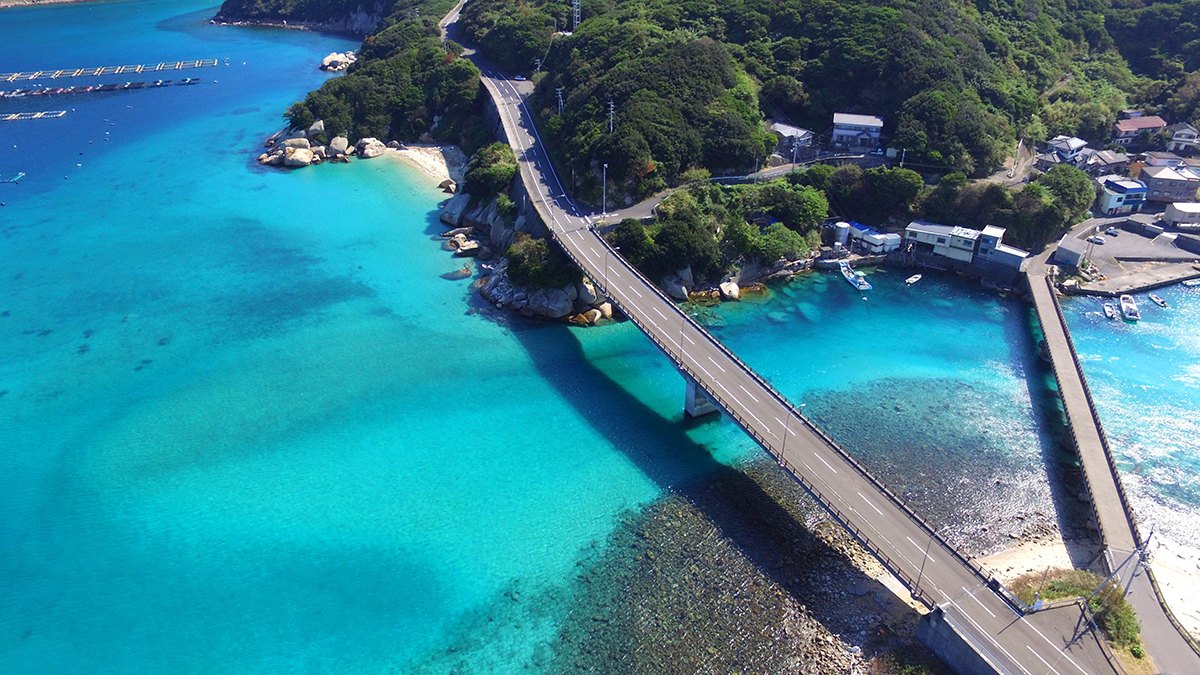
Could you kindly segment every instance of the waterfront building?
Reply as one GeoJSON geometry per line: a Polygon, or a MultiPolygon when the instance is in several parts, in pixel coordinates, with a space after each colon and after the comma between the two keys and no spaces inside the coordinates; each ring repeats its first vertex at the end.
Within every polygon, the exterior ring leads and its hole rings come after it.
{"type": "Polygon", "coordinates": [[[855,221],[850,221],[848,231],[848,237],[853,247],[864,253],[877,254],[884,254],[899,249],[902,244],[902,239],[899,234],[889,233],[881,233],[866,225],[855,221]]]}
{"type": "Polygon", "coordinates": [[[1117,175],[1100,176],[1096,181],[1099,188],[1096,212],[1108,216],[1139,212],[1146,201],[1147,189],[1146,184],[1138,180],[1130,179],[1117,175]]]}
{"type": "Polygon", "coordinates": [[[1089,244],[1067,232],[1060,240],[1052,257],[1053,262],[1065,266],[1078,268],[1087,256],[1089,244]]]}
{"type": "Polygon", "coordinates": [[[835,113],[831,142],[835,146],[852,148],[857,147],[878,147],[881,143],[883,120],[877,116],[843,113],[835,113]]]}
{"type": "Polygon", "coordinates": [[[928,260],[942,259],[944,264],[957,270],[975,273],[985,277],[1009,280],[1015,276],[1028,256],[1026,251],[1002,243],[1006,229],[990,225],[985,227],[982,231],[959,226],[951,226],[914,219],[906,228],[904,237],[905,249],[916,257],[937,256],[928,260]]]}

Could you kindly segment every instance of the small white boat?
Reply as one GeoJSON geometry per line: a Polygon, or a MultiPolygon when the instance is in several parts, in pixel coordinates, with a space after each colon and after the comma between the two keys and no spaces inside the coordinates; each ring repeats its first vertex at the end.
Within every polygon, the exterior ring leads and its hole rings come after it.
{"type": "Polygon", "coordinates": [[[861,272],[855,272],[849,264],[845,262],[840,262],[839,265],[843,277],[853,286],[858,290],[863,291],[872,289],[871,284],[866,280],[861,272]]]}
{"type": "Polygon", "coordinates": [[[1149,294],[1148,296],[1150,300],[1159,306],[1163,308],[1168,308],[1168,303],[1163,299],[1159,296],[1155,294],[1149,294]]]}
{"type": "Polygon", "coordinates": [[[911,276],[905,280],[906,284],[911,286],[917,282],[922,278],[922,274],[916,274],[911,276]]]}
{"type": "Polygon", "coordinates": [[[1140,313],[1134,298],[1130,295],[1126,294],[1119,297],[1121,313],[1125,321],[1138,321],[1140,318],[1140,313]]]}
{"type": "Polygon", "coordinates": [[[1200,286],[1200,279],[1190,279],[1182,281],[1182,285],[1190,287],[1200,286]]]}
{"type": "Polygon", "coordinates": [[[1117,315],[1116,309],[1112,303],[1104,303],[1103,309],[1105,316],[1109,319],[1115,319],[1117,315]]]}

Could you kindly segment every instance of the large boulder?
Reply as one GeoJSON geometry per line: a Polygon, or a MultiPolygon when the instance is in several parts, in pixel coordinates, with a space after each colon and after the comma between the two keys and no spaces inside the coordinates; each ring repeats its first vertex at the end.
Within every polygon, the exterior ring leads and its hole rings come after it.
{"type": "Polygon", "coordinates": [[[324,123],[323,120],[316,120],[308,129],[306,134],[310,139],[315,136],[325,131],[324,123]]]}
{"type": "Polygon", "coordinates": [[[720,283],[719,289],[722,299],[735,301],[739,300],[740,294],[739,288],[737,284],[730,281],[720,283]]]}
{"type": "Polygon", "coordinates": [[[345,154],[349,146],[348,139],[342,136],[336,136],[329,142],[328,149],[334,154],[345,154]]]}
{"type": "Polygon", "coordinates": [[[590,280],[585,278],[579,282],[577,290],[577,299],[589,305],[593,305],[598,301],[598,296],[590,280]]]}
{"type": "Polygon", "coordinates": [[[665,293],[670,297],[677,300],[688,300],[688,291],[683,281],[677,276],[673,275],[669,275],[663,278],[662,288],[665,293]]]}
{"type": "Polygon", "coordinates": [[[596,309],[600,312],[603,318],[608,319],[613,319],[613,305],[609,302],[606,301],[599,304],[596,309]]]}
{"type": "Polygon", "coordinates": [[[306,148],[300,148],[286,147],[283,162],[284,165],[290,167],[301,167],[311,165],[314,159],[314,155],[312,151],[306,148]]]}
{"type": "Polygon", "coordinates": [[[370,159],[382,155],[386,151],[386,147],[380,140],[373,138],[365,138],[358,141],[356,145],[357,155],[362,159],[370,159]]]}
{"type": "Polygon", "coordinates": [[[472,257],[478,255],[481,247],[479,242],[475,240],[466,240],[459,244],[454,253],[455,256],[460,257],[472,257]]]}
{"type": "Polygon", "coordinates": [[[460,193],[447,201],[440,215],[440,220],[444,223],[453,227],[458,227],[462,218],[463,212],[468,205],[471,197],[465,193],[460,193]]]}
{"type": "Polygon", "coordinates": [[[297,148],[308,149],[311,147],[308,138],[292,138],[283,141],[282,146],[286,148],[297,148]]]}
{"type": "MultiPolygon", "coordinates": [[[[336,72],[347,69],[350,65],[356,61],[356,55],[352,52],[340,53],[334,52],[325,57],[322,61],[320,69],[325,71],[336,72]]],[[[360,31],[364,33],[368,31],[360,31]]]]}
{"type": "Polygon", "coordinates": [[[694,280],[692,271],[690,265],[676,272],[676,274],[685,286],[691,288],[694,284],[694,280]]]}
{"type": "Polygon", "coordinates": [[[555,319],[565,317],[573,311],[573,304],[568,298],[565,292],[560,289],[552,289],[548,291],[540,290],[536,291],[529,297],[527,306],[534,314],[545,317],[555,319]]]}
{"type": "Polygon", "coordinates": [[[563,291],[571,302],[574,303],[577,298],[577,290],[575,284],[569,284],[563,287],[563,291]]]}

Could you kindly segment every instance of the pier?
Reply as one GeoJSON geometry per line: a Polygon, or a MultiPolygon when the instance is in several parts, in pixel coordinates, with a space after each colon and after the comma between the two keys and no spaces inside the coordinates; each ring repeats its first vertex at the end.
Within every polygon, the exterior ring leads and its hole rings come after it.
{"type": "Polygon", "coordinates": [[[0,121],[14,121],[38,119],[55,118],[61,117],[65,115],[67,111],[43,111],[39,112],[6,113],[0,113],[0,121]]]}
{"type": "Polygon", "coordinates": [[[1131,507],[1066,323],[1052,280],[1043,261],[1031,259],[1026,271],[1029,288],[1044,336],[1069,429],[1080,463],[1102,545],[1104,574],[1117,573],[1117,580],[1128,589],[1127,599],[1136,611],[1142,626],[1141,636],[1160,673],[1200,673],[1200,650],[1175,618],[1162,597],[1149,566],[1143,564],[1142,547],[1146,542],[1139,530],[1136,517],[1131,507]]]}
{"type": "Polygon", "coordinates": [[[45,70],[11,73],[0,73],[0,82],[8,82],[95,76],[157,72],[218,66],[218,59],[204,59],[141,65],[106,66],[89,68],[50,70],[45,70]]]}

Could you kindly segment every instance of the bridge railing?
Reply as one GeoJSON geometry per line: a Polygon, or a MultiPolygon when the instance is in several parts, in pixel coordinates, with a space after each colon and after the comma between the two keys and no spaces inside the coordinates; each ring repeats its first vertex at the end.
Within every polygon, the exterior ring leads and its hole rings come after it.
{"type": "MultiPolygon", "coordinates": [[[[1066,337],[1066,341],[1072,356],[1075,369],[1082,385],[1092,418],[1096,426],[1109,469],[1112,474],[1126,516],[1135,538],[1135,544],[1141,544],[1141,537],[1138,526],[1105,432],[1101,422],[1086,378],[1052,281],[1049,277],[1044,277],[1058,322],[1066,337]]],[[[1151,567],[1147,565],[1145,569],[1157,600],[1168,619],[1189,646],[1196,654],[1200,655],[1200,645],[1182,625],[1169,606],[1164,596],[1151,567]]],[[[1104,548],[1108,548],[1102,524],[1097,516],[1097,523],[1104,548]]],[[[1072,426],[1071,431],[1078,453],[1079,443],[1075,431],[1072,426]]],[[[1085,471],[1084,476],[1085,484],[1094,501],[1090,484],[1087,480],[1085,471]]],[[[1056,364],[1054,370],[1061,390],[1061,381],[1056,364]]]]}
{"type": "MultiPolygon", "coordinates": [[[[1122,481],[1103,426],[1097,410],[1072,337],[1066,323],[1065,317],[1050,277],[1044,277],[1059,325],[1062,330],[1073,361],[1073,366],[1082,386],[1088,406],[1089,412],[1096,429],[1107,464],[1117,489],[1120,501],[1133,535],[1135,545],[1140,544],[1141,539],[1136,519],[1122,481]]],[[[1098,520],[1103,537],[1103,526],[1098,520]]],[[[1077,438],[1075,438],[1077,451],[1079,447],[1077,438]]],[[[1071,435],[1075,436],[1074,428],[1071,435]]]]}
{"type": "MultiPolygon", "coordinates": [[[[839,444],[804,415],[769,383],[681,309],[654,284],[632,265],[624,267],[662,300],[675,309],[696,333],[725,355],[755,381],[796,419],[889,500],[908,518],[918,526],[947,553],[973,572],[979,580],[998,592],[1002,587],[979,566],[961,554],[903,501],[855,459],[839,444]]],[[[695,372],[664,344],[653,336],[653,332],[631,313],[605,287],[604,292],[635,322],[678,367],[703,386],[705,390],[738,424],[782,465],[798,478],[804,487],[849,531],[894,574],[904,582],[921,602],[932,608],[936,603],[917,588],[916,582],[882,551],[877,548],[838,510],[775,449],[775,442],[764,437],[746,420],[711,386],[705,386],[703,377],[695,372]]],[[[624,261],[605,239],[595,236],[607,250],[608,254],[624,261]]],[[[588,269],[574,254],[568,245],[562,245],[568,254],[581,269],[588,269]]]]}
{"type": "MultiPolygon", "coordinates": [[[[806,417],[770,384],[680,308],[637,269],[628,263],[624,268],[635,276],[641,283],[678,314],[695,332],[737,365],[741,370],[753,379],[777,402],[887,499],[946,553],[956,559],[983,583],[1007,601],[1013,597],[1001,584],[974,562],[965,557],[922,518],[855,459],[838,443],[806,417]]],[[[634,313],[629,311],[604,285],[604,292],[681,370],[703,387],[710,397],[749,435],[790,472],[819,503],[869,551],[909,588],[915,598],[931,609],[936,603],[918,588],[918,583],[887,555],[879,549],[807,479],[786,461],[781,452],[774,450],[774,443],[757,432],[752,425],[737,412],[737,406],[731,405],[710,386],[664,343],[634,313]]],[[[598,284],[600,276],[575,254],[568,241],[558,241],[566,233],[559,233],[554,227],[555,222],[544,194],[538,193],[536,198],[531,194],[531,201],[554,238],[575,264],[598,284]]],[[[592,234],[615,260],[625,260],[603,237],[593,230],[592,234]]],[[[489,85],[488,90],[494,97],[498,94],[489,85]]],[[[504,105],[498,105],[502,118],[504,105]]]]}

